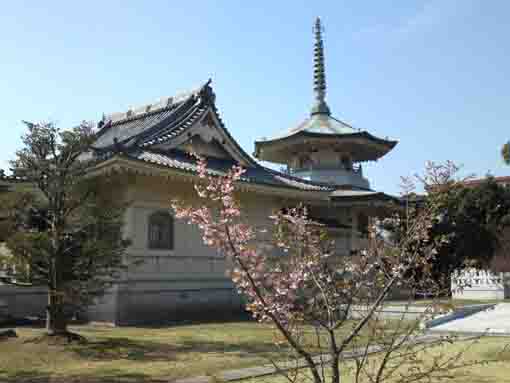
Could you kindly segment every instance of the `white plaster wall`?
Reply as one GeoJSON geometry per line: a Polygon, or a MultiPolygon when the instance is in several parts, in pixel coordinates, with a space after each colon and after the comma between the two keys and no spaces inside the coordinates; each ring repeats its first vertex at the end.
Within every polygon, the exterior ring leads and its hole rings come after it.
{"type": "MultiPolygon", "coordinates": [[[[155,183],[153,179],[139,177],[127,195],[132,202],[126,214],[127,221],[125,235],[133,241],[128,251],[128,257],[144,260],[143,264],[129,271],[128,279],[162,279],[160,278],[181,280],[189,278],[217,278],[224,279],[226,266],[225,261],[221,255],[203,243],[199,229],[194,225],[190,225],[184,220],[174,219],[174,250],[156,250],[148,248],[148,220],[150,215],[159,210],[171,211],[169,202],[174,198],[182,198],[189,204],[197,205],[204,202],[195,197],[195,191],[190,183],[155,183]]],[[[243,212],[249,217],[250,223],[256,226],[266,226],[270,223],[267,217],[277,208],[281,206],[281,201],[275,198],[244,193],[240,194],[243,212]]]]}
{"type": "Polygon", "coordinates": [[[314,164],[321,166],[340,167],[340,154],[334,150],[330,150],[324,149],[325,150],[318,151],[310,154],[314,164]]]}
{"type": "MultiPolygon", "coordinates": [[[[170,210],[170,201],[174,198],[182,198],[187,203],[195,205],[203,202],[198,199],[191,183],[172,181],[163,181],[153,178],[138,176],[131,180],[127,196],[131,202],[126,214],[125,236],[131,239],[132,244],[128,250],[127,260],[143,260],[141,265],[131,268],[122,282],[118,284],[117,301],[108,307],[104,306],[102,311],[111,311],[114,306],[117,311],[117,324],[133,324],[154,321],[161,322],[220,314],[229,316],[242,310],[242,301],[226,273],[228,266],[224,258],[214,250],[204,245],[198,228],[182,220],[174,219],[174,250],[154,250],[148,248],[148,218],[154,212],[160,210],[170,210]]],[[[266,226],[269,222],[267,217],[283,204],[278,198],[244,193],[240,193],[242,207],[250,222],[256,226],[266,226]]]]}

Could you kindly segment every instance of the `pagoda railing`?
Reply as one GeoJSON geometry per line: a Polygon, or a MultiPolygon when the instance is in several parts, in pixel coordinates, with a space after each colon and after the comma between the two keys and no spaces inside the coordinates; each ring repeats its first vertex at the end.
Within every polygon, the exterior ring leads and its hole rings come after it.
{"type": "Polygon", "coordinates": [[[284,172],[288,174],[300,173],[301,172],[318,170],[325,171],[338,171],[338,170],[358,175],[363,177],[363,172],[361,164],[357,164],[350,168],[339,166],[322,166],[312,165],[304,167],[296,168],[290,168],[284,169],[284,172]]]}

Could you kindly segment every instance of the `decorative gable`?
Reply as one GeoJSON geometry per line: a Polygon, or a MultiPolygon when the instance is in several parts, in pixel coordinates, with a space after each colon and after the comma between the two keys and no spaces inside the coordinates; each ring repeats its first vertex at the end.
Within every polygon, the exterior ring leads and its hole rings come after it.
{"type": "Polygon", "coordinates": [[[193,152],[201,156],[217,158],[224,159],[235,160],[229,152],[218,142],[216,138],[213,138],[208,142],[203,139],[201,135],[197,135],[192,137],[186,142],[177,147],[177,149],[182,151],[189,152],[193,152]]]}
{"type": "Polygon", "coordinates": [[[222,125],[214,110],[210,108],[201,119],[187,129],[181,135],[161,144],[151,146],[159,151],[166,151],[175,149],[187,152],[193,151],[204,156],[209,157],[232,160],[246,167],[253,166],[253,161],[238,145],[222,125]]]}

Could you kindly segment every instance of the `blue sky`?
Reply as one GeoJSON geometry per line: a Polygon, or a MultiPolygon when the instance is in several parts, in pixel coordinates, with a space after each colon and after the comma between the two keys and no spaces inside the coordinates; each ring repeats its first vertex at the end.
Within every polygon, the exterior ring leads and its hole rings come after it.
{"type": "Polygon", "coordinates": [[[463,173],[509,175],[510,171],[500,160],[500,146],[510,138],[510,49],[508,44],[510,3],[504,0],[360,1],[253,1],[104,1],[81,2],[58,1],[14,1],[3,3],[0,15],[0,124],[2,135],[0,142],[0,166],[5,168],[19,146],[24,127],[20,120],[53,120],[64,128],[85,120],[98,120],[103,113],[127,110],[131,106],[145,103],[192,88],[212,77],[220,112],[228,128],[245,150],[252,154],[254,140],[294,126],[307,116],[312,102],[312,26],[315,16],[323,18],[328,90],[328,103],[335,116],[355,126],[379,136],[399,139],[399,144],[389,155],[365,168],[373,188],[397,194],[401,175],[409,175],[421,171],[426,160],[442,161],[450,159],[463,166],[463,173]]]}

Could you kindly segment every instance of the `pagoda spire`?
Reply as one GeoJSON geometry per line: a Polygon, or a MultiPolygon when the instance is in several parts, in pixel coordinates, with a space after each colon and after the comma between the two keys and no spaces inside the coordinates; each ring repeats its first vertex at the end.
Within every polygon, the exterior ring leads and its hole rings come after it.
{"type": "Polygon", "coordinates": [[[325,100],[326,92],[326,87],[325,64],[323,43],[322,36],[322,29],[320,17],[317,17],[313,30],[315,36],[314,53],[314,85],[313,87],[315,95],[315,102],[311,111],[311,115],[320,114],[330,115],[330,110],[325,100]]]}

